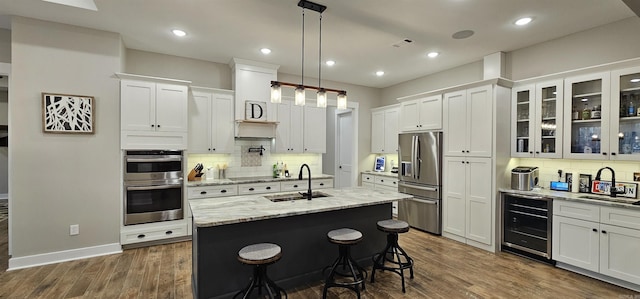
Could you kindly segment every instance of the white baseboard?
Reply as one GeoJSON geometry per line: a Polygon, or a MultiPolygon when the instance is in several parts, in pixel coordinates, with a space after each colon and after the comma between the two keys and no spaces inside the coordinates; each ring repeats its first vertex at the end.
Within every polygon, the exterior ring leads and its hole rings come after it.
{"type": "Polygon", "coordinates": [[[88,258],[99,256],[122,253],[122,249],[120,243],[109,244],[82,248],[62,251],[19,257],[13,257],[9,259],[7,271],[33,267],[62,262],[88,258]]]}

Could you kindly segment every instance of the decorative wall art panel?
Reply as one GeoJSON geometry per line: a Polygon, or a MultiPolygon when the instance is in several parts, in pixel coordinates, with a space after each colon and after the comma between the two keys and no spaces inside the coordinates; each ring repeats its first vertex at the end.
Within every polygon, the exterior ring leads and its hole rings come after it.
{"type": "Polygon", "coordinates": [[[43,107],[43,131],[46,133],[69,133],[94,134],[94,122],[95,116],[94,97],[86,96],[46,93],[42,93],[43,107]]]}

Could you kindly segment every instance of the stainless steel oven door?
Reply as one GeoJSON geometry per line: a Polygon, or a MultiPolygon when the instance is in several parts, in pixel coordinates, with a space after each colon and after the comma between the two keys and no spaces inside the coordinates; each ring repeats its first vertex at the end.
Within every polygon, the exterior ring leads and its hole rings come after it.
{"type": "Polygon", "coordinates": [[[183,219],[183,183],[182,179],[174,179],[176,180],[137,182],[125,182],[124,191],[124,225],[128,225],[163,221],[183,219]]]}
{"type": "Polygon", "coordinates": [[[183,178],[182,152],[176,151],[127,151],[124,160],[124,181],[131,181],[165,180],[183,178]]]}

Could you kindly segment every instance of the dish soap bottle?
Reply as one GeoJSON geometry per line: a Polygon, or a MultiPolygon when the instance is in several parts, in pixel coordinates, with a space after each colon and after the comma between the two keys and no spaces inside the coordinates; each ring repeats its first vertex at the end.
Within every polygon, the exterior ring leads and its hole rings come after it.
{"type": "Polygon", "coordinates": [[[284,175],[286,178],[290,177],[289,170],[288,172],[287,166],[288,165],[284,164],[284,175]]]}
{"type": "Polygon", "coordinates": [[[276,162],[273,166],[273,178],[277,178],[278,176],[278,171],[277,164],[276,162]]]}

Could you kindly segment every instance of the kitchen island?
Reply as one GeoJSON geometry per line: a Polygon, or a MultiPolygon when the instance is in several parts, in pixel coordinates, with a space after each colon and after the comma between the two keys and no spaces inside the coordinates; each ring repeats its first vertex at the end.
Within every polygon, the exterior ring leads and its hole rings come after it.
{"type": "Polygon", "coordinates": [[[345,227],[356,229],[362,232],[364,237],[360,243],[353,247],[352,256],[364,266],[371,264],[370,256],[384,248],[387,235],[376,230],[376,221],[391,218],[391,202],[408,199],[413,196],[390,191],[369,189],[357,187],[348,189],[325,189],[321,191],[330,197],[274,202],[265,197],[274,194],[198,199],[189,201],[193,217],[193,245],[192,267],[194,298],[229,298],[245,286],[252,272],[251,268],[237,261],[237,251],[246,245],[263,242],[276,243],[282,247],[282,259],[270,267],[268,271],[270,277],[285,289],[322,279],[322,269],[331,264],[338,254],[337,246],[330,244],[326,236],[327,232],[334,229],[345,227]]]}

